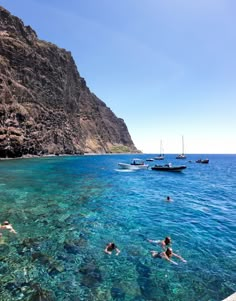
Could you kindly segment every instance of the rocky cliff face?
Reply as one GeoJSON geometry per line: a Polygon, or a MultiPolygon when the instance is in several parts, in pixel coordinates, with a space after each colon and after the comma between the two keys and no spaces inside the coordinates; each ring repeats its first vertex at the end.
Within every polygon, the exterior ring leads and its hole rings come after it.
{"type": "Polygon", "coordinates": [[[98,153],[110,153],[119,150],[130,152],[137,152],[124,121],[116,116],[108,107],[89,90],[84,79],[79,74],[70,52],[59,48],[52,44],[38,39],[36,33],[28,26],[24,26],[22,21],[8,12],[0,6],[0,157],[18,157],[28,154],[36,155],[45,154],[63,154],[98,153]]]}

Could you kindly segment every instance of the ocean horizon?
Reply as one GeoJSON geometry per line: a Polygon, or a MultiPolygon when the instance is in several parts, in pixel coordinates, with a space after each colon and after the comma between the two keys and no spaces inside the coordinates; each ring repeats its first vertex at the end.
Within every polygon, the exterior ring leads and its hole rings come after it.
{"type": "Polygon", "coordinates": [[[235,247],[236,195],[235,179],[236,175],[236,154],[188,154],[186,160],[176,160],[174,154],[167,154],[164,161],[146,162],[151,166],[159,164],[187,165],[186,169],[179,173],[169,173],[151,170],[125,171],[118,168],[118,162],[129,162],[134,158],[146,159],[159,154],[141,154],[85,154],[85,156],[50,156],[0,161],[0,223],[8,219],[18,234],[3,230],[0,240],[0,301],[31,300],[50,300],[65,301],[89,300],[160,301],[164,300],[173,301],[221,301],[236,291],[236,251],[235,247]],[[160,258],[152,258],[150,251],[162,251],[161,246],[149,243],[148,239],[162,240],[167,236],[171,237],[173,251],[186,259],[187,264],[174,257],[178,266],[160,258]],[[121,251],[118,256],[105,254],[104,250],[107,243],[114,241],[121,251]],[[209,158],[209,164],[196,164],[196,159],[204,159],[209,158]],[[166,196],[171,196],[172,202],[166,202],[166,196]]]}

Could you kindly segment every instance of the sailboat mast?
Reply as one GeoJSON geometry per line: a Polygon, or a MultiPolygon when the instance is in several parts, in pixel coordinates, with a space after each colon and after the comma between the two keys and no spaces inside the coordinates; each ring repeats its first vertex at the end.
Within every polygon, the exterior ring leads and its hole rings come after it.
{"type": "Polygon", "coordinates": [[[184,138],[182,134],[182,154],[179,155],[175,158],[178,159],[186,159],[186,156],[184,154],[184,138]]]}

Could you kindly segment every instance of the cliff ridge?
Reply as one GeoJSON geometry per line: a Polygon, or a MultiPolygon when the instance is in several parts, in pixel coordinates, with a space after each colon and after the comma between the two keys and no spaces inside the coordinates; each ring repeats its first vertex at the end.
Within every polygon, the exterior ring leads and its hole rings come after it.
{"type": "Polygon", "coordinates": [[[0,6],[0,157],[20,157],[25,155],[62,154],[102,153],[123,152],[138,152],[133,142],[123,119],[117,118],[110,108],[94,94],[90,92],[85,80],[80,75],[70,52],[60,48],[49,42],[39,40],[34,30],[29,26],[24,26],[22,21],[0,6]]]}

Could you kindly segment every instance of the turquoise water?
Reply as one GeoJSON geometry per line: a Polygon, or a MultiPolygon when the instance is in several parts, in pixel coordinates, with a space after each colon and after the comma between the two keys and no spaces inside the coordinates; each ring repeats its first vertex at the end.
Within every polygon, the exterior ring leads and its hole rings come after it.
{"type": "MultiPolygon", "coordinates": [[[[198,156],[190,155],[187,159],[192,161],[175,160],[173,155],[166,156],[168,162],[187,165],[187,169],[180,173],[170,173],[148,170],[130,172],[117,170],[117,163],[129,161],[134,155],[105,155],[101,156],[57,157],[0,161],[0,221],[9,220],[17,231],[17,235],[4,231],[0,244],[0,301],[31,300],[58,301],[99,300],[152,301],[156,300],[181,301],[214,301],[221,300],[236,291],[236,250],[235,246],[236,220],[236,155],[209,155],[210,163],[207,165],[194,163],[198,156]],[[172,249],[186,259],[187,264],[176,259],[178,266],[161,259],[153,259],[150,255],[150,250],[161,251],[160,247],[150,244],[146,239],[162,239],[166,236],[172,236],[172,249]],[[113,240],[122,252],[118,256],[103,253],[106,244],[113,240]],[[166,195],[171,195],[173,202],[165,202],[166,195]]],[[[146,155],[137,155],[141,158],[151,157],[146,155]]],[[[148,163],[153,165],[158,161],[148,163]]]]}

